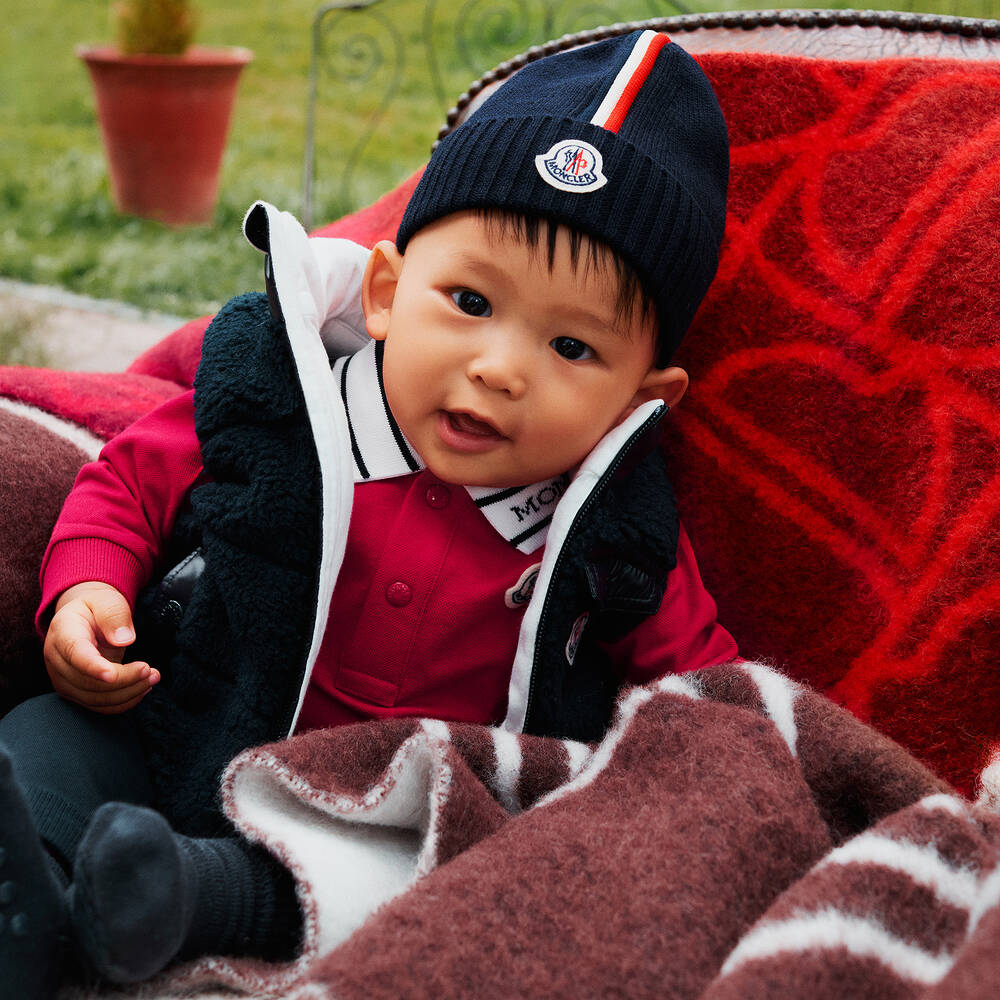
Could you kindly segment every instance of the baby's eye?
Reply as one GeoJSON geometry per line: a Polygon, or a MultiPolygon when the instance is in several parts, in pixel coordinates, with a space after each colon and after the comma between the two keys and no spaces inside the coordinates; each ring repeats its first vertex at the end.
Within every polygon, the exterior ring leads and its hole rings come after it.
{"type": "Polygon", "coordinates": [[[475,317],[487,317],[491,315],[491,306],[487,299],[478,293],[468,289],[462,289],[451,293],[453,301],[464,312],[475,317]]]}
{"type": "Polygon", "coordinates": [[[550,346],[561,356],[569,360],[588,360],[594,357],[594,353],[588,345],[581,341],[571,337],[562,336],[556,338],[550,342],[550,346]]]}

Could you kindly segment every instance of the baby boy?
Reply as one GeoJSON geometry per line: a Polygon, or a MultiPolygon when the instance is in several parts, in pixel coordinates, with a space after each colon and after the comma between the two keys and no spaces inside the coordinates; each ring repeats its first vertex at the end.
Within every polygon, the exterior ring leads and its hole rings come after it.
{"type": "Polygon", "coordinates": [[[271,297],[243,296],[224,308],[207,333],[195,391],[165,405],[115,440],[81,474],[56,527],[43,567],[45,659],[56,693],[17,707],[0,725],[12,763],[0,769],[0,847],[21,874],[9,917],[23,932],[16,948],[0,940],[0,971],[28,997],[46,995],[45,969],[66,937],[99,976],[123,983],[147,978],[177,958],[215,952],[287,958],[299,941],[300,927],[291,877],[269,855],[232,834],[216,809],[218,773],[240,749],[307,730],[400,714],[501,725],[510,730],[596,741],[607,724],[618,685],[731,660],[737,653],[701,583],[656,447],[663,418],[688,387],[685,372],[669,363],[715,272],[725,218],[728,154],[725,126],[711,87],[692,59],[660,33],[643,31],[537,61],[519,72],[437,147],[393,241],[368,251],[342,241],[308,240],[291,218],[259,203],[245,221],[248,239],[269,254],[271,297]],[[139,591],[183,554],[162,591],[177,619],[169,643],[147,645],[145,658],[125,662],[124,649],[143,636],[139,591]]]}

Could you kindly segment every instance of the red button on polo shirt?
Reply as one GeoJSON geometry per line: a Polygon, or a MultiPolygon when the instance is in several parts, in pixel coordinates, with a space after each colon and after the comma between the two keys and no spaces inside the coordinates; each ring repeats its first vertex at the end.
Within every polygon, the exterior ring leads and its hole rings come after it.
{"type": "Polygon", "coordinates": [[[412,588],[402,581],[397,581],[390,584],[386,590],[386,598],[388,603],[396,607],[403,607],[410,603],[412,596],[412,588]]]}
{"type": "Polygon", "coordinates": [[[444,484],[435,483],[428,488],[425,495],[427,504],[434,509],[442,509],[448,506],[451,499],[450,489],[444,484]]]}

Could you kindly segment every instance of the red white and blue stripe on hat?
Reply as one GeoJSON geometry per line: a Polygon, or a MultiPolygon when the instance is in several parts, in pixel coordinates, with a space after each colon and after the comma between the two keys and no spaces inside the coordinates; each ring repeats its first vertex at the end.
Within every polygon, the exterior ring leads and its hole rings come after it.
{"type": "Polygon", "coordinates": [[[649,76],[659,53],[670,40],[665,33],[646,30],[637,38],[631,52],[606,93],[590,123],[608,131],[617,133],[624,121],[632,105],[649,76]]]}

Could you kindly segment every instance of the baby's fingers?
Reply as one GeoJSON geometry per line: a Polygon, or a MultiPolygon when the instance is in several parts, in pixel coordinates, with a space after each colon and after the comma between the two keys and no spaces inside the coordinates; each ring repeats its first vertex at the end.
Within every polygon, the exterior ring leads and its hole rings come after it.
{"type": "Polygon", "coordinates": [[[116,675],[99,687],[103,690],[111,688],[117,691],[121,691],[134,688],[138,685],[151,686],[159,681],[159,673],[143,661],[135,661],[127,663],[111,663],[116,675]]]}
{"type": "Polygon", "coordinates": [[[118,688],[102,693],[88,693],[89,700],[86,705],[90,710],[103,714],[115,714],[129,710],[137,704],[148,694],[152,687],[149,679],[145,679],[124,688],[118,688]]]}
{"type": "Polygon", "coordinates": [[[124,688],[143,680],[148,680],[155,674],[145,662],[137,661],[125,664],[113,661],[104,656],[95,644],[92,630],[84,619],[64,614],[58,624],[54,623],[46,637],[45,648],[45,658],[51,674],[54,670],[73,686],[84,690],[103,691],[109,687],[124,688]]]}
{"type": "Polygon", "coordinates": [[[118,676],[118,665],[102,655],[95,642],[93,631],[84,619],[75,615],[63,615],[50,628],[45,641],[45,658],[48,665],[64,675],[69,671],[90,679],[93,688],[113,682],[118,676]]]}
{"type": "Polygon", "coordinates": [[[111,664],[116,670],[116,675],[112,681],[102,681],[77,670],[74,666],[57,655],[50,657],[50,674],[55,690],[62,696],[87,708],[103,712],[117,712],[124,711],[136,704],[160,679],[159,673],[143,663],[111,664]]]}
{"type": "Polygon", "coordinates": [[[61,696],[91,711],[103,714],[113,714],[127,711],[139,703],[152,689],[148,681],[142,681],[127,688],[117,688],[100,691],[73,688],[64,684],[56,684],[56,690],[61,696]]]}

